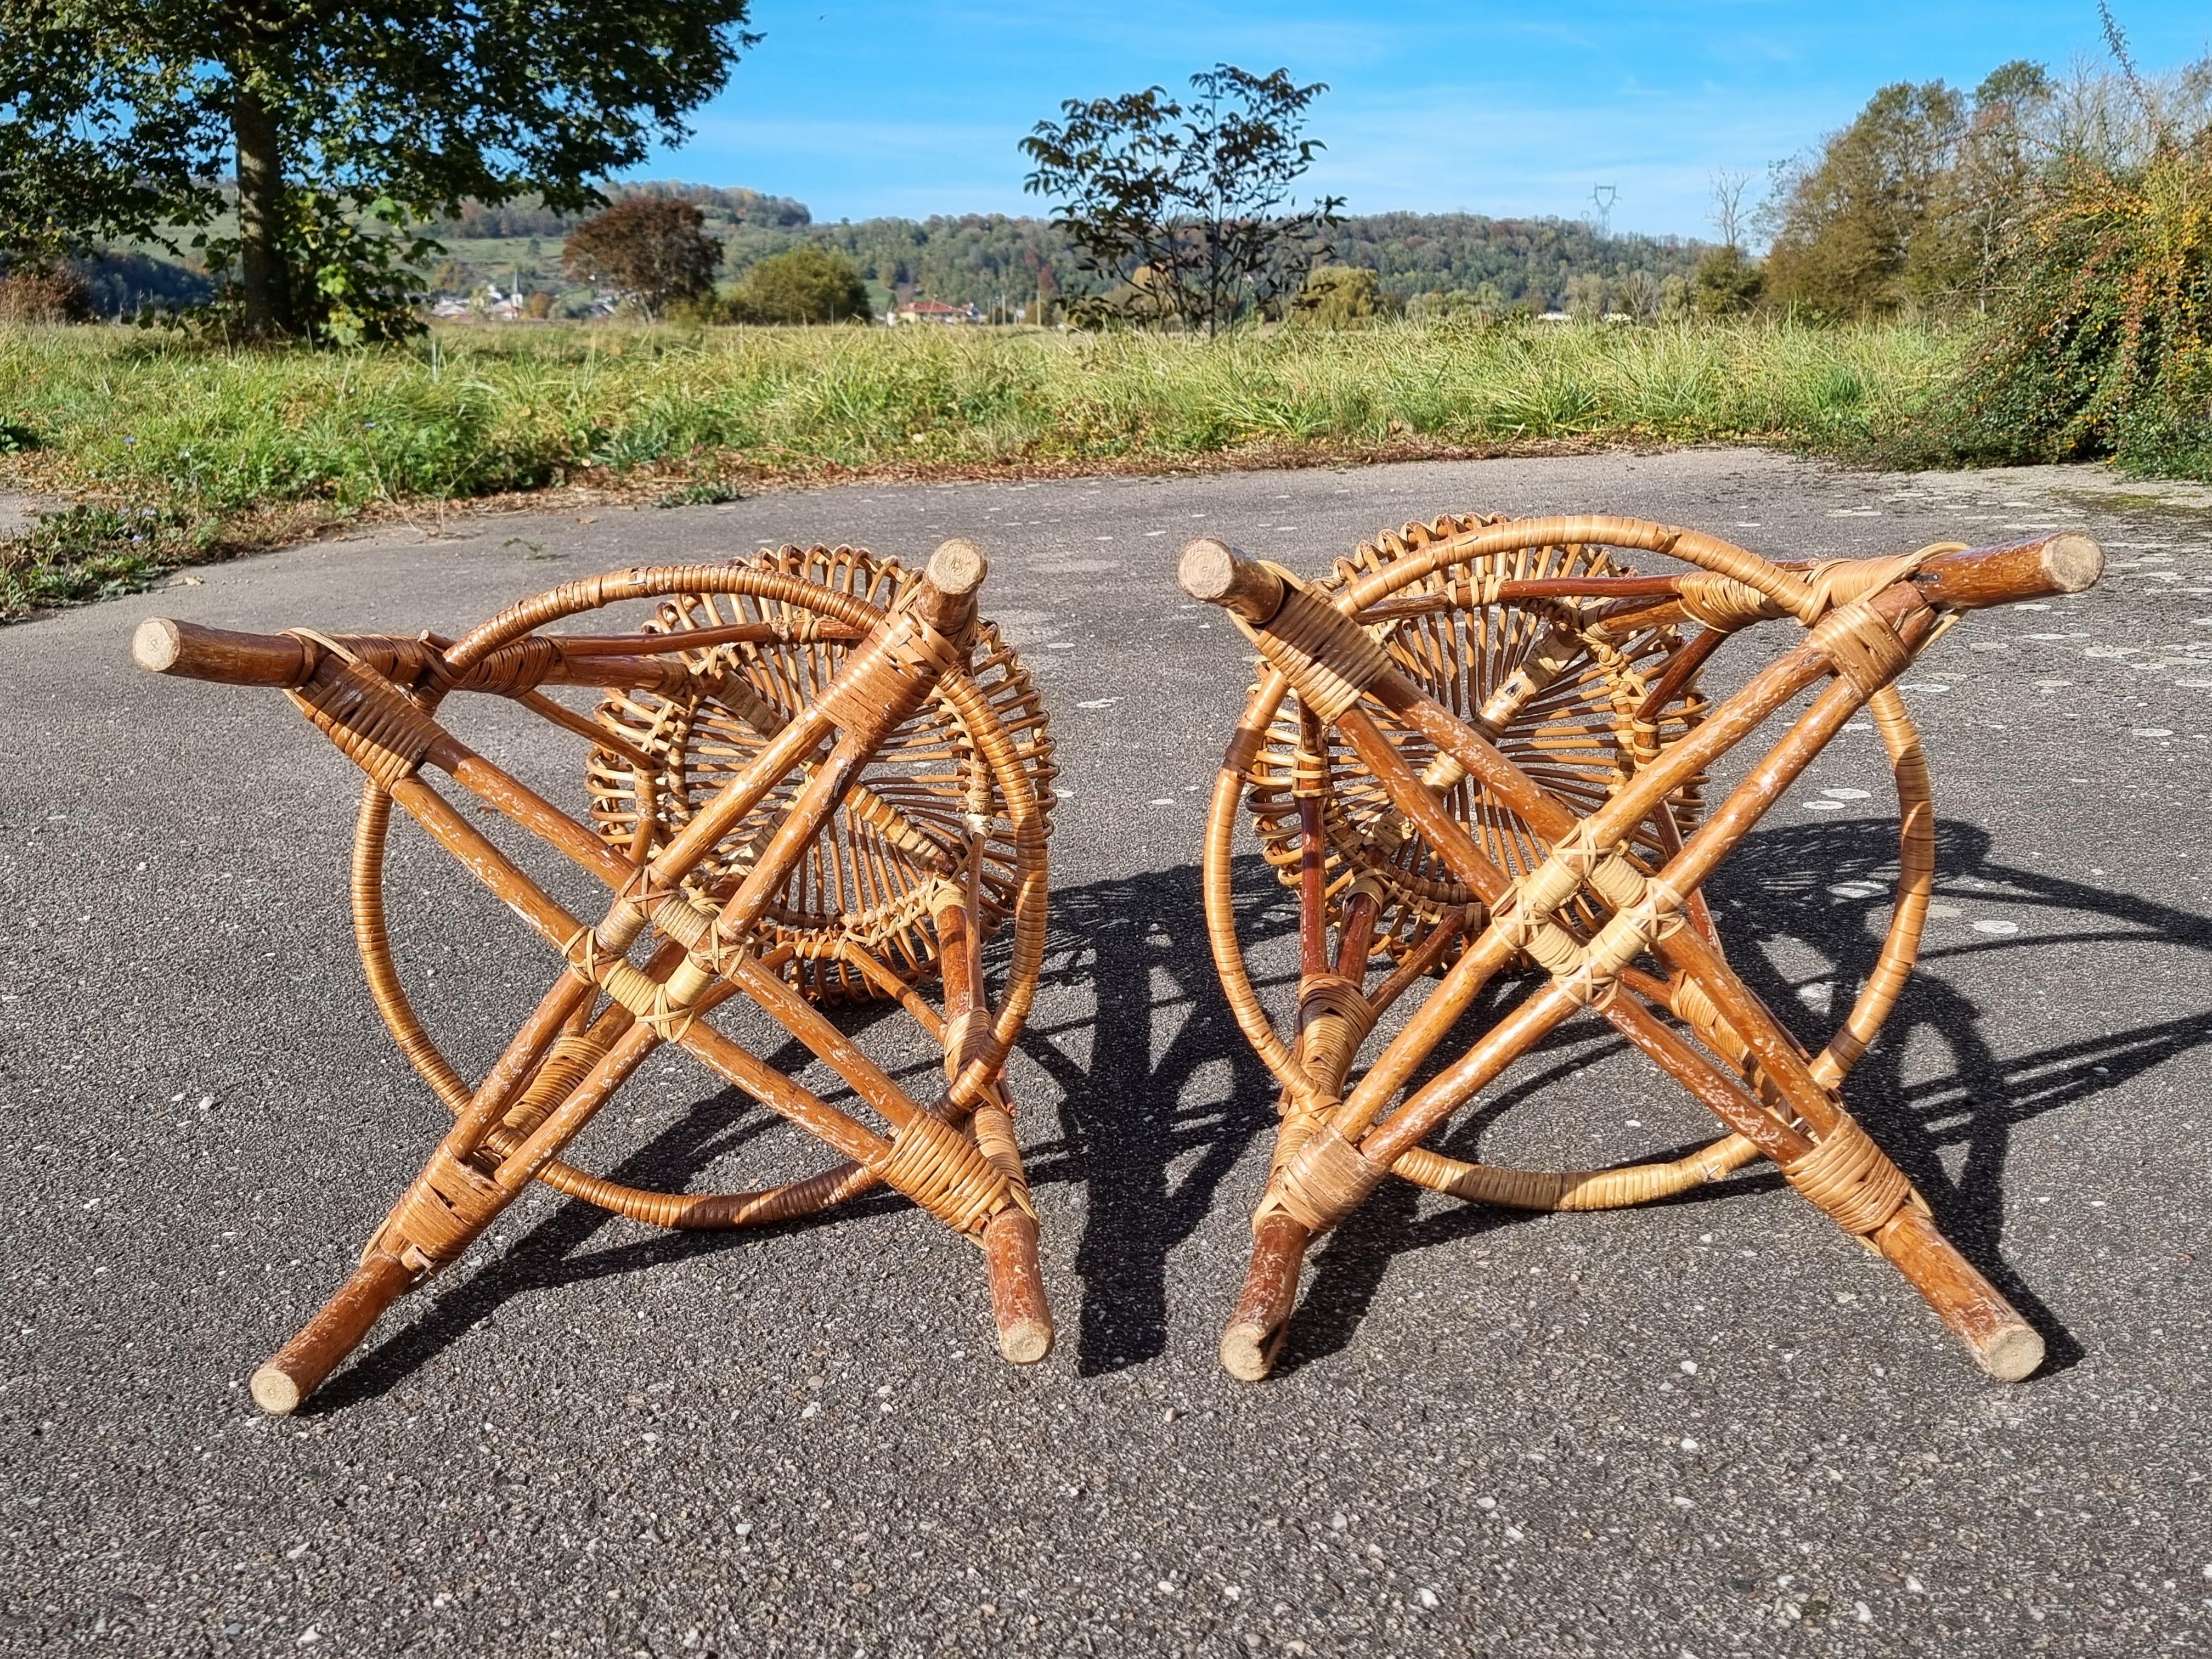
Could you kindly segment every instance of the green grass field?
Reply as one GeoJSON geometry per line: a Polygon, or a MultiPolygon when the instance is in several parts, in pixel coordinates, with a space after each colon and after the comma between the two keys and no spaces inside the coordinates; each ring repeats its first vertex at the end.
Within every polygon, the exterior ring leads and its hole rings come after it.
{"type": "Polygon", "coordinates": [[[0,550],[0,617],[129,590],[178,565],[258,545],[316,523],[388,507],[582,483],[694,495],[749,483],[871,474],[1239,465],[1584,442],[1759,441],[1846,456],[1865,454],[1914,421],[1963,349],[1955,336],[1910,324],[1827,330],[1755,321],[1630,326],[1385,326],[1344,334],[1288,331],[1207,341],[1137,334],[1085,336],[967,330],[693,330],[615,326],[441,330],[405,347],[353,353],[233,352],[115,328],[0,328],[0,473],[84,502],[0,550]]]}

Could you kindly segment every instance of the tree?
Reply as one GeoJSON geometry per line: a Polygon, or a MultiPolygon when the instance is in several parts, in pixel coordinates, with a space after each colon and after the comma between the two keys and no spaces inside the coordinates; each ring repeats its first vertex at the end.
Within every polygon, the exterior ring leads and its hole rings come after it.
{"type": "Polygon", "coordinates": [[[1643,270],[1631,270],[1620,278],[1615,285],[1615,301],[1620,310],[1638,322],[1648,321],[1659,315],[1662,303],[1661,283],[1643,270]]]}
{"type": "Polygon", "coordinates": [[[1339,266],[1316,266],[1310,271],[1299,293],[1291,302],[1293,318],[1302,324],[1333,330],[1354,326],[1376,316],[1380,289],[1376,272],[1364,268],[1339,266]]]}
{"type": "Polygon", "coordinates": [[[1764,276],[1757,263],[1745,253],[1741,240],[1746,217],[1742,204],[1749,177],[1742,173],[1723,170],[1711,175],[1711,221],[1721,239],[1720,245],[1701,255],[1681,298],[1700,315],[1722,316],[1748,311],[1759,301],[1764,288],[1764,276]]]}
{"type": "Polygon", "coordinates": [[[1688,302],[1698,315],[1727,316],[1749,311],[1761,299],[1765,278],[1758,263],[1747,257],[1740,247],[1731,245],[1709,250],[1699,260],[1689,284],[1688,302]]]}
{"type": "Polygon", "coordinates": [[[757,323],[799,325],[835,323],[851,319],[869,320],[872,313],[866,283],[858,269],[844,255],[810,244],[763,259],[749,270],[732,300],[730,310],[736,320],[757,323]]]}
{"type": "Polygon", "coordinates": [[[2031,129],[2053,97],[2053,85],[2041,64],[2018,59],[1991,71],[1974,93],[1972,112],[1961,131],[1954,164],[1938,188],[1932,234],[1916,238],[1908,260],[1907,284],[1919,292],[1969,295],[1975,308],[1986,313],[2002,252],[2014,236],[2032,194],[2040,165],[2031,129]]]}
{"type": "Polygon", "coordinates": [[[1226,64],[1190,77],[1197,95],[1187,108],[1157,86],[1119,97],[1063,102],[1061,122],[1042,121],[1020,146],[1036,166],[1024,183],[1027,191],[1060,200],[1054,222],[1074,243],[1085,270],[1128,284],[1155,311],[1209,333],[1297,289],[1338,220],[1342,198],[1325,197],[1297,210],[1292,189],[1324,146],[1302,136],[1305,109],[1327,88],[1323,82],[1297,86],[1284,68],[1261,77],[1226,64]]]}
{"type": "Polygon", "coordinates": [[[144,239],[171,249],[185,233],[214,269],[234,265],[237,316],[246,334],[358,337],[411,326],[412,264],[437,250],[402,234],[410,221],[533,192],[555,209],[580,212],[599,200],[590,181],[642,160],[653,143],[683,137],[682,117],[720,88],[742,47],[748,0],[606,0],[587,6],[436,7],[397,0],[306,4],[295,0],[163,0],[124,7],[90,0],[0,0],[0,257],[53,257],[113,239],[144,239]],[[216,234],[215,222],[235,199],[236,233],[216,234]]]}
{"type": "Polygon", "coordinates": [[[722,253],[721,245],[704,232],[702,210],[690,204],[654,195],[628,198],[579,224],[569,234],[562,251],[562,267],[574,279],[617,290],[648,319],[657,317],[672,301],[695,298],[711,292],[722,253]]]}
{"type": "Polygon", "coordinates": [[[1723,169],[1712,173],[1710,182],[1712,206],[1710,216],[1723,247],[1737,248],[1741,246],[1741,232],[1747,219],[1742,201],[1749,182],[1749,175],[1740,171],[1723,169]]]}
{"type": "Polygon", "coordinates": [[[1765,265],[1765,283],[1773,298],[1831,317],[1863,317],[1895,310],[1914,295],[1906,281],[1916,241],[1934,230],[1937,200],[1958,143],[1964,106],[1958,94],[1940,81],[1917,85],[1900,82],[1881,88],[1849,126],[1828,138],[1816,163],[1783,178],[1769,204],[1777,229],[1765,265]]]}

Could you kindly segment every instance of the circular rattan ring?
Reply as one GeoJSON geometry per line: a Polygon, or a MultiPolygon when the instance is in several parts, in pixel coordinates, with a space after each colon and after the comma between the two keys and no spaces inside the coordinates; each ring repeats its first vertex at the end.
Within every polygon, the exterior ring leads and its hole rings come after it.
{"type": "MultiPolygon", "coordinates": [[[[1612,545],[1552,541],[1540,532],[1514,546],[1513,521],[1498,515],[1448,516],[1374,538],[1310,587],[1333,595],[1356,587],[1370,616],[1390,601],[1395,610],[1369,623],[1397,671],[1464,720],[1492,713],[1492,740],[1547,788],[1586,816],[1655,755],[1695,728],[1710,706],[1691,672],[1654,708],[1649,696],[1687,644],[1669,623],[1617,634],[1571,605],[1526,599],[1500,603],[1495,582],[1636,574],[1612,545]],[[1483,552],[1456,559],[1437,544],[1480,533],[1483,552]]],[[[1301,794],[1322,796],[1332,928],[1354,883],[1380,896],[1373,949],[1395,960],[1405,957],[1445,909],[1464,906],[1480,931],[1481,905],[1401,817],[1347,744],[1307,717],[1264,662],[1241,726],[1260,739],[1250,768],[1220,787],[1246,787],[1260,848],[1286,886],[1298,883],[1301,794]]],[[[1925,758],[1901,697],[1885,688],[1867,706],[1890,761],[1900,813],[1899,872],[1889,926],[1875,964],[1846,1018],[1813,1064],[1816,1078],[1833,1087],[1859,1059],[1893,1006],[1917,955],[1934,876],[1934,830],[1925,758]]],[[[1475,1200],[1526,1209],[1600,1209],[1647,1203],[1720,1177],[1757,1156],[1749,1141],[1729,1135],[1683,1158],[1596,1170],[1522,1170],[1462,1161],[1420,1147],[1398,1161],[1396,1171],[1418,1183],[1475,1200]]],[[[1542,862],[1550,847],[1514,814],[1485,799],[1430,744],[1370,702],[1364,706],[1500,867],[1516,878],[1542,862]]],[[[1291,1052],[1265,1024],[1225,905],[1208,909],[1232,1007],[1272,1067],[1281,1073],[1291,1052]]],[[[1702,810],[1701,780],[1668,798],[1672,829],[1646,823],[1629,850],[1654,868],[1694,829],[1702,810]]],[[[1673,1012],[1710,1039],[1709,1012],[1679,996],[1673,1012]]],[[[1589,928],[1602,917],[1584,894],[1566,914],[1589,928]]],[[[1670,539],[1662,526],[1629,524],[1650,549],[1670,539]]],[[[1756,1080],[1747,1056],[1714,1052],[1748,1082],[1756,1080]]],[[[1747,551],[1712,542],[1722,555],[1753,567],[1764,563],[1747,551]]],[[[1209,835],[1209,866],[1227,856],[1226,833],[1209,835]]]]}
{"type": "MultiPolygon", "coordinates": [[[[981,925],[988,933],[1012,920],[1017,944],[987,1026],[1013,1004],[1025,1011],[1034,990],[1044,929],[1044,841],[1057,771],[1044,711],[1027,671],[993,624],[978,623],[964,672],[945,678],[921,709],[887,736],[759,927],[763,954],[810,999],[900,998],[936,972],[937,945],[926,906],[939,872],[976,870],[981,925]],[[863,975],[843,947],[848,940],[891,971],[888,984],[863,975]]],[[[920,574],[859,548],[785,548],[726,565],[617,574],[568,585],[510,608],[447,653],[471,661],[555,621],[641,596],[661,599],[643,632],[666,635],[749,623],[775,636],[683,652],[690,682],[673,695],[627,689],[605,695],[597,720],[622,746],[592,745],[581,767],[592,823],[611,845],[633,853],[647,801],[653,845],[664,843],[790,718],[814,703],[867,628],[898,606],[920,574]],[[647,788],[628,750],[655,762],[647,788]]],[[[351,885],[356,940],[373,994],[394,1042],[451,1110],[460,1111],[473,1091],[422,1027],[394,963],[385,913],[382,874],[393,798],[373,782],[366,787],[356,837],[351,885]]],[[[799,1218],[877,1183],[869,1173],[847,1165],[779,1186],[737,1194],[678,1194],[626,1186],[556,1160],[539,1176],[557,1190],[654,1226],[719,1229],[799,1218]]],[[[802,768],[726,835],[685,884],[704,900],[720,900],[733,891],[805,779],[802,768]]]]}

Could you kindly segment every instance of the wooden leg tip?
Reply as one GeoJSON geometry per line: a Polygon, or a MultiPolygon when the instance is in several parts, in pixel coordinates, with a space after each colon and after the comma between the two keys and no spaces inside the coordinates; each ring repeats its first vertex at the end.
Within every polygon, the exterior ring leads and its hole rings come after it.
{"type": "Polygon", "coordinates": [[[1000,1341],[1002,1355],[1008,1362],[1018,1364],[1032,1364],[1042,1361],[1050,1353],[1054,1340],[1054,1329],[1048,1321],[1024,1318],[1000,1328],[1000,1341]]]}
{"type": "Polygon", "coordinates": [[[1258,1382],[1265,1379],[1271,1370],[1276,1345],[1269,1341],[1270,1333],[1260,1327],[1248,1324],[1231,1325],[1222,1337],[1219,1350],[1220,1363],[1229,1374],[1240,1381],[1258,1382]]]}
{"type": "Polygon", "coordinates": [[[264,1365],[254,1373],[249,1383],[250,1393],[256,1405],[265,1413],[280,1416],[293,1413],[301,1402],[302,1393],[296,1381],[287,1372],[273,1365],[264,1365]]]}
{"type": "Polygon", "coordinates": [[[2044,1339],[2029,1326],[2022,1324],[2007,1328],[1980,1349],[1977,1356],[1983,1369],[1990,1376],[2005,1382],[2025,1380],[2043,1364],[2046,1351],[2044,1339]]]}

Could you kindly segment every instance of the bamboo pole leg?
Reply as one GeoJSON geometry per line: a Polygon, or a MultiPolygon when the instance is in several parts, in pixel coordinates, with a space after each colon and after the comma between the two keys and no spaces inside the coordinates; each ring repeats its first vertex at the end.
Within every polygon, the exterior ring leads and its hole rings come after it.
{"type": "Polygon", "coordinates": [[[293,1412],[362,1341],[380,1316],[412,1285],[416,1275],[396,1257],[374,1250],[361,1262],[344,1285],[290,1341],[252,1375],[249,1386],[252,1400],[266,1413],[283,1416],[293,1412]]]}
{"type": "Polygon", "coordinates": [[[1312,1236],[1305,1225],[1279,1211],[1263,1218],[1255,1225],[1254,1249],[1243,1287],[1219,1344],[1219,1358],[1224,1370],[1241,1381],[1259,1382],[1268,1376],[1286,1332],[1297,1298],[1304,1254],[1312,1236]]]}
{"type": "Polygon", "coordinates": [[[1984,1372],[2004,1382],[2020,1382],[2035,1372],[2045,1357],[2045,1340],[1959,1252],[1918,1208],[1907,1205],[1872,1236],[1871,1243],[1919,1292],[1950,1330],[1964,1342],[1984,1372]]]}
{"type": "Polygon", "coordinates": [[[1046,1297],[1038,1254],[1039,1229],[1037,1221],[1018,1207],[1009,1206],[995,1215],[985,1227],[982,1241],[994,1320],[1003,1357],[1012,1364],[1030,1364],[1042,1361],[1051,1352],[1055,1330],[1046,1297]]]}

